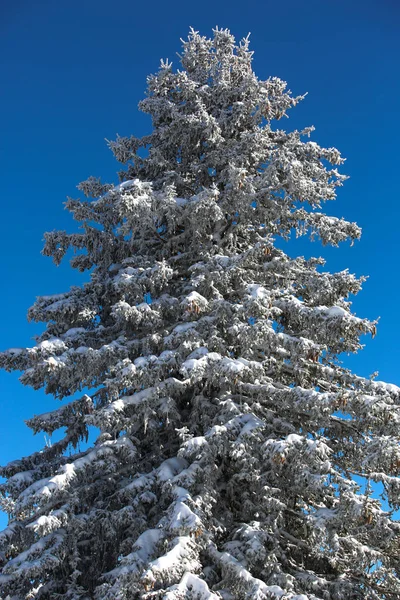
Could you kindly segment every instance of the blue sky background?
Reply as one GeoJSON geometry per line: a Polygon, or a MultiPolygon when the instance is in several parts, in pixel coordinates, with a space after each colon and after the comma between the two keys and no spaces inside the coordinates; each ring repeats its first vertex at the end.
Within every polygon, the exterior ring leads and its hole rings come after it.
{"type": "MultiPolygon", "coordinates": [[[[398,361],[399,321],[398,317],[399,279],[399,106],[400,80],[398,67],[400,6],[396,0],[304,0],[236,2],[203,0],[199,3],[186,2],[77,0],[57,1],[3,0],[0,12],[0,123],[1,135],[0,158],[1,222],[0,249],[3,267],[0,301],[0,349],[32,345],[32,336],[40,331],[40,326],[27,323],[26,313],[36,296],[61,292],[85,279],[66,264],[58,268],[40,254],[44,230],[71,229],[75,226],[62,204],[68,195],[77,195],[76,185],[91,174],[116,183],[118,166],[104,140],[120,135],[143,135],[149,131],[149,118],[137,111],[137,102],[143,97],[147,75],[157,70],[161,56],[178,64],[179,38],[187,36],[189,25],[209,36],[214,26],[227,27],[240,39],[250,31],[256,71],[261,79],[273,75],[286,80],[295,94],[309,93],[306,100],[291,112],[291,118],[283,124],[288,128],[316,125],[313,139],[323,145],[338,147],[347,159],[343,170],[352,177],[339,192],[338,201],[327,206],[329,213],[357,221],[364,231],[362,240],[351,248],[347,243],[338,249],[325,249],[302,241],[291,247],[291,253],[326,256],[329,270],[349,268],[351,272],[371,276],[352,306],[359,317],[382,317],[375,340],[367,339],[365,350],[345,362],[363,376],[379,370],[379,378],[400,385],[398,361]]],[[[23,420],[58,406],[58,401],[20,385],[17,374],[0,373],[0,464],[43,447],[43,436],[32,437],[23,420]]]]}

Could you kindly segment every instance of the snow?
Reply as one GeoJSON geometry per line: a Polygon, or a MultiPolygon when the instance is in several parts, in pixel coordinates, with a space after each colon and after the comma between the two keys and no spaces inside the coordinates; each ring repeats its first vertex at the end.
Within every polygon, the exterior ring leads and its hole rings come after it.
{"type": "Polygon", "coordinates": [[[30,484],[34,478],[35,470],[28,470],[30,471],[25,471],[17,473],[11,477],[9,479],[10,482],[19,484],[22,483],[26,484],[30,484]]]}
{"type": "Polygon", "coordinates": [[[202,359],[188,359],[182,364],[181,371],[184,373],[188,373],[193,370],[201,364],[206,364],[204,360],[202,359]]]}
{"type": "Polygon", "coordinates": [[[189,358],[183,362],[181,368],[181,372],[186,376],[193,374],[200,377],[204,373],[206,369],[209,364],[214,362],[221,361],[221,355],[217,353],[207,351],[207,353],[201,352],[200,354],[201,358],[189,358]]]}
{"type": "Polygon", "coordinates": [[[190,509],[188,505],[181,501],[177,501],[174,506],[172,514],[170,519],[169,526],[170,530],[181,530],[183,529],[193,531],[199,528],[201,522],[198,516],[190,509]]]}
{"type": "Polygon", "coordinates": [[[50,495],[50,490],[57,489],[62,489],[75,477],[76,473],[76,469],[79,465],[83,467],[90,462],[91,462],[89,457],[85,457],[86,461],[83,459],[78,459],[75,464],[71,463],[64,465],[61,469],[63,472],[49,479],[49,483],[41,489],[40,493],[44,495],[50,495]]]}
{"type": "Polygon", "coordinates": [[[122,437],[116,440],[108,441],[96,447],[83,456],[70,463],[65,464],[60,468],[59,473],[51,477],[42,479],[33,483],[21,493],[21,498],[28,498],[34,495],[47,497],[53,493],[65,489],[74,478],[76,477],[77,473],[85,469],[100,457],[102,457],[106,454],[113,453],[113,448],[125,446],[133,453],[134,449],[132,442],[127,438],[122,437]]]}
{"type": "Polygon", "coordinates": [[[209,353],[208,349],[205,347],[203,346],[198,348],[190,354],[187,358],[187,360],[198,359],[199,359],[205,356],[209,353]]]}
{"type": "Polygon", "coordinates": [[[161,528],[156,529],[150,529],[145,531],[138,537],[133,546],[133,552],[122,558],[121,565],[107,573],[107,577],[113,576],[117,578],[124,575],[132,573],[139,572],[143,566],[147,564],[151,556],[155,554],[157,546],[165,536],[165,531],[161,528]]]}
{"type": "Polygon", "coordinates": [[[248,285],[248,290],[252,298],[259,300],[269,299],[270,295],[268,291],[261,285],[255,284],[252,284],[248,285]]]}
{"type": "Polygon", "coordinates": [[[281,599],[286,593],[280,586],[274,585],[270,586],[265,584],[263,581],[252,576],[250,572],[235,558],[233,556],[226,552],[221,553],[214,550],[214,554],[218,555],[219,562],[227,569],[228,575],[230,571],[234,577],[249,585],[253,595],[253,597],[257,597],[257,594],[264,593],[266,598],[270,597],[271,595],[281,599]]]}
{"type": "Polygon", "coordinates": [[[174,485],[171,491],[171,493],[175,499],[175,500],[182,501],[189,501],[192,499],[190,494],[187,489],[182,487],[178,485],[174,485]]]}
{"type": "Polygon", "coordinates": [[[154,394],[155,390],[154,386],[140,391],[132,395],[123,397],[113,402],[108,406],[104,408],[104,414],[122,411],[126,406],[131,405],[138,405],[146,400],[154,394]]]}
{"type": "Polygon", "coordinates": [[[40,302],[42,301],[57,300],[66,296],[66,293],[58,293],[60,294],[44,295],[39,297],[38,300],[40,302]]]}
{"type": "Polygon", "coordinates": [[[45,340],[37,344],[37,348],[46,352],[47,353],[54,353],[66,350],[68,348],[65,344],[61,339],[57,338],[50,338],[49,340],[45,340]]]}
{"type": "Polygon", "coordinates": [[[61,526],[61,522],[56,516],[52,515],[47,516],[43,515],[31,523],[26,526],[31,529],[36,533],[41,531],[45,531],[49,532],[59,528],[61,526]]]}
{"type": "Polygon", "coordinates": [[[208,301],[201,295],[197,292],[196,291],[192,291],[187,295],[181,303],[184,306],[190,305],[194,304],[200,307],[205,307],[208,305],[208,301]]]}
{"type": "Polygon", "coordinates": [[[150,358],[151,357],[139,357],[134,360],[134,366],[137,368],[143,369],[144,368],[148,365],[150,358]]]}
{"type": "Polygon", "coordinates": [[[256,429],[259,429],[265,427],[265,423],[259,418],[252,414],[243,415],[242,421],[244,425],[241,430],[236,443],[240,442],[241,438],[251,433],[256,429]]]}
{"type": "Polygon", "coordinates": [[[215,352],[209,352],[207,355],[208,362],[209,361],[218,361],[221,359],[221,355],[219,353],[215,352]]]}
{"type": "Polygon", "coordinates": [[[135,491],[139,491],[146,488],[152,483],[153,479],[152,474],[147,474],[149,475],[139,475],[124,488],[126,490],[135,491]]]}
{"type": "Polygon", "coordinates": [[[337,519],[337,510],[329,509],[325,507],[321,507],[316,510],[310,517],[316,527],[325,530],[328,522],[337,519]]]}
{"type": "Polygon", "coordinates": [[[184,597],[193,599],[194,600],[219,600],[220,596],[210,591],[207,583],[194,574],[189,572],[185,572],[180,582],[176,585],[170,588],[163,597],[163,600],[174,600],[178,597],[183,597],[179,594],[184,594],[184,597]],[[178,592],[179,596],[176,596],[176,592],[178,592]]]}
{"type": "Polygon", "coordinates": [[[374,381],[373,383],[373,387],[377,389],[398,395],[400,394],[400,387],[394,384],[389,384],[385,382],[381,381],[374,381]]]}
{"type": "Polygon", "coordinates": [[[206,266],[204,262],[202,261],[200,261],[190,266],[188,269],[189,272],[198,271],[198,270],[202,271],[204,270],[206,266]]]}
{"type": "Polygon", "coordinates": [[[136,373],[136,369],[135,365],[131,364],[127,365],[121,370],[121,375],[125,377],[133,376],[136,373]]]}
{"type": "MultiPolygon", "coordinates": [[[[56,313],[65,308],[74,306],[73,301],[73,299],[69,297],[65,297],[65,294],[61,294],[58,296],[63,297],[63,298],[54,302],[47,306],[45,308],[46,313],[56,313]]],[[[40,298],[43,299],[44,297],[40,298]]]]}
{"type": "Polygon", "coordinates": [[[153,553],[154,555],[155,547],[165,535],[165,532],[161,529],[150,529],[141,534],[137,539],[134,544],[134,552],[130,555],[136,554],[145,564],[153,553]]]}
{"type": "Polygon", "coordinates": [[[86,333],[86,332],[85,328],[81,327],[77,327],[75,328],[69,328],[67,332],[63,334],[65,338],[73,337],[77,335],[86,333]]]}
{"type": "Polygon", "coordinates": [[[31,560],[36,554],[40,555],[44,550],[46,558],[50,559],[56,563],[60,562],[56,556],[55,552],[58,547],[61,546],[64,540],[65,531],[59,530],[57,534],[52,533],[40,539],[31,545],[29,549],[19,554],[13,559],[9,560],[4,571],[11,572],[16,566],[20,573],[25,570],[29,570],[33,561],[31,560]]]}
{"type": "Polygon", "coordinates": [[[289,444],[299,444],[303,443],[304,439],[304,437],[297,434],[289,434],[286,438],[286,443],[289,444]]]}
{"type": "Polygon", "coordinates": [[[176,358],[176,353],[173,351],[169,350],[165,350],[159,355],[159,359],[158,360],[162,362],[168,362],[176,358]]]}
{"type": "Polygon", "coordinates": [[[148,579],[153,580],[154,576],[158,576],[157,572],[162,573],[168,572],[175,569],[184,567],[184,562],[190,551],[193,542],[189,536],[178,536],[173,539],[171,543],[173,547],[166,553],[150,563],[149,568],[143,575],[143,579],[149,578],[148,579]]]}
{"type": "Polygon", "coordinates": [[[241,360],[228,358],[229,357],[224,357],[221,361],[220,365],[221,367],[221,371],[226,373],[237,374],[241,372],[245,368],[245,364],[241,360]]]}
{"type": "Polygon", "coordinates": [[[11,540],[21,526],[18,522],[14,521],[11,521],[6,528],[1,531],[0,532],[0,543],[2,546],[4,545],[11,540]]]}
{"type": "Polygon", "coordinates": [[[217,264],[224,268],[227,268],[230,264],[232,261],[232,257],[227,256],[223,255],[218,255],[218,254],[214,256],[214,261],[218,263],[217,264]]]}
{"type": "Polygon", "coordinates": [[[348,311],[347,311],[341,307],[337,306],[333,306],[329,308],[321,307],[321,308],[327,316],[331,318],[336,317],[342,317],[349,316],[349,315],[348,311]]]}
{"type": "Polygon", "coordinates": [[[240,442],[240,437],[249,434],[253,429],[264,427],[263,421],[259,419],[252,413],[242,414],[234,417],[222,425],[215,425],[209,429],[205,436],[207,443],[209,439],[215,436],[221,436],[231,430],[240,429],[237,438],[237,442],[240,442]]]}
{"type": "Polygon", "coordinates": [[[291,434],[282,440],[276,439],[268,439],[264,445],[265,449],[270,450],[272,454],[277,454],[286,455],[290,445],[303,444],[305,438],[296,434],[291,434]]]}
{"type": "Polygon", "coordinates": [[[157,470],[157,476],[160,482],[164,482],[172,479],[180,472],[187,467],[187,462],[184,458],[174,457],[163,462],[157,470]]]}
{"type": "Polygon", "coordinates": [[[75,353],[80,354],[84,354],[88,352],[89,350],[90,349],[86,346],[79,346],[79,347],[75,349],[75,353]]]}
{"type": "Polygon", "coordinates": [[[185,332],[196,327],[196,323],[194,322],[189,322],[187,323],[183,323],[178,325],[173,329],[173,333],[175,333],[176,334],[185,332]]]}
{"type": "Polygon", "coordinates": [[[198,436],[192,438],[185,442],[184,446],[184,450],[185,454],[189,455],[189,456],[196,452],[197,452],[206,445],[209,444],[204,436],[198,436]]]}
{"type": "Polygon", "coordinates": [[[139,179],[136,178],[136,179],[124,181],[114,187],[112,191],[116,191],[123,190],[126,188],[132,187],[141,183],[139,179]]]}
{"type": "Polygon", "coordinates": [[[135,308],[141,312],[146,313],[152,312],[152,309],[151,309],[149,304],[145,302],[141,302],[143,303],[138,304],[135,308]]]}

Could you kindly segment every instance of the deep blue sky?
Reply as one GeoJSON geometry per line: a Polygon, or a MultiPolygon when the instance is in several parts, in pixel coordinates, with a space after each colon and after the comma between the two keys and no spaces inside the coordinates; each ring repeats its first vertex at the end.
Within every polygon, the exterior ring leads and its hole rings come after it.
{"type": "MultiPolygon", "coordinates": [[[[144,94],[146,75],[157,70],[161,56],[178,63],[179,39],[186,36],[190,25],[207,35],[215,25],[229,28],[239,38],[251,32],[255,69],[261,79],[274,74],[287,81],[295,94],[309,93],[305,101],[292,112],[286,128],[316,125],[314,140],[323,145],[337,146],[348,159],[343,170],[352,177],[339,192],[339,201],[326,207],[333,214],[357,221],[364,231],[362,240],[352,248],[345,244],[338,250],[300,244],[298,253],[326,255],[329,269],[338,270],[348,267],[352,272],[371,276],[353,305],[358,316],[382,317],[375,340],[367,339],[365,350],[347,363],[366,376],[378,369],[380,378],[400,385],[398,362],[399,321],[397,312],[400,289],[398,224],[400,219],[398,173],[399,149],[399,28],[400,6],[396,0],[311,1],[285,0],[244,2],[209,0],[198,2],[71,0],[67,2],[3,0],[0,16],[0,72],[2,92],[0,98],[0,186],[2,201],[0,248],[3,267],[0,319],[0,348],[31,345],[38,326],[26,323],[26,311],[37,295],[58,293],[83,280],[66,265],[57,269],[50,260],[40,255],[44,230],[71,229],[74,225],[62,206],[66,196],[77,194],[76,185],[91,174],[115,182],[118,166],[103,140],[119,135],[141,135],[149,130],[148,118],[137,111],[137,104],[144,94]]],[[[57,401],[21,386],[16,374],[0,373],[0,464],[40,448],[45,440],[41,436],[33,437],[22,421],[30,416],[57,407],[57,401]]]]}

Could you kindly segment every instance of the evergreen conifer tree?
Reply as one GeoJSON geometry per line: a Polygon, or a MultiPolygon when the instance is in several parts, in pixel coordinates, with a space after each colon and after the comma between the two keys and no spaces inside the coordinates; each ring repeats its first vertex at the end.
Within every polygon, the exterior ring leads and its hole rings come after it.
{"type": "Polygon", "coordinates": [[[334,198],[345,177],[336,170],[343,161],[338,151],[308,140],[313,128],[286,133],[276,122],[299,102],[279,79],[258,80],[252,69],[248,38],[237,44],[229,31],[216,29],[211,40],[192,30],[180,56],[182,69],[175,72],[167,60],[149,80],[147,96],[138,106],[152,117],[153,133],[140,139],[120,137],[109,145],[123,167],[119,185],[106,185],[92,177],[78,187],[88,199],[68,200],[67,207],[81,226],[80,233],[53,232],[46,234],[44,253],[58,264],[72,247],[72,268],[90,272],[87,284],[56,296],[40,297],[29,311],[29,319],[47,324],[33,347],[2,352],[2,368],[22,371],[21,382],[60,398],[74,398],[51,413],[34,416],[27,424],[35,432],[65,431],[61,440],[2,468],[2,506],[9,514],[9,526],[0,534],[1,556],[0,594],[2,599],[71,600],[234,600],[334,600],[399,598],[399,526],[392,514],[400,505],[399,387],[360,377],[340,365],[338,356],[361,349],[360,334],[374,333],[376,324],[351,313],[349,295],[358,293],[363,282],[347,271],[326,273],[322,258],[290,257],[275,244],[276,238],[308,234],[332,245],[361,236],[356,224],[323,214],[321,204],[334,198]],[[100,430],[95,443],[82,452],[78,446],[92,424],[100,430]],[[382,482],[389,510],[372,493],[372,482],[382,482]],[[364,489],[359,476],[370,482],[364,489]]]}

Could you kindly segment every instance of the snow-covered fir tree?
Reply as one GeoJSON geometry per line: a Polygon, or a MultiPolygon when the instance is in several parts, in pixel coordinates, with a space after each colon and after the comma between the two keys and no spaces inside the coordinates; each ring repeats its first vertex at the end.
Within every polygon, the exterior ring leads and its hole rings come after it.
{"type": "Polygon", "coordinates": [[[78,187],[90,199],[68,200],[67,207],[81,226],[80,233],[48,232],[44,252],[58,264],[72,247],[72,267],[91,273],[86,284],[59,295],[40,297],[29,311],[29,319],[47,324],[33,348],[8,350],[0,356],[3,368],[22,371],[21,383],[71,401],[50,413],[34,416],[27,423],[34,432],[64,431],[62,439],[2,468],[2,506],[9,514],[9,525],[1,534],[1,598],[17,600],[218,600],[307,600],[399,599],[400,527],[392,515],[400,504],[400,388],[356,375],[341,366],[338,356],[361,349],[360,335],[375,332],[375,323],[353,315],[348,297],[361,289],[362,280],[347,272],[326,273],[322,258],[289,257],[274,240],[308,234],[332,245],[361,236],[356,224],[321,213],[321,204],[334,198],[345,177],[336,170],[343,160],[335,148],[326,149],[309,140],[312,128],[286,133],[277,122],[303,98],[293,97],[279,78],[260,80],[254,75],[247,37],[237,45],[229,31],[216,29],[210,40],[191,30],[180,57],[182,68],[176,72],[167,60],[148,81],[147,97],[138,106],[152,117],[153,132],[142,139],[120,137],[109,145],[123,166],[119,185],[106,185],[92,177],[78,187]],[[83,452],[78,443],[87,436],[89,425],[100,430],[96,442],[83,452]],[[385,505],[372,493],[373,482],[384,484],[385,505]]]}

